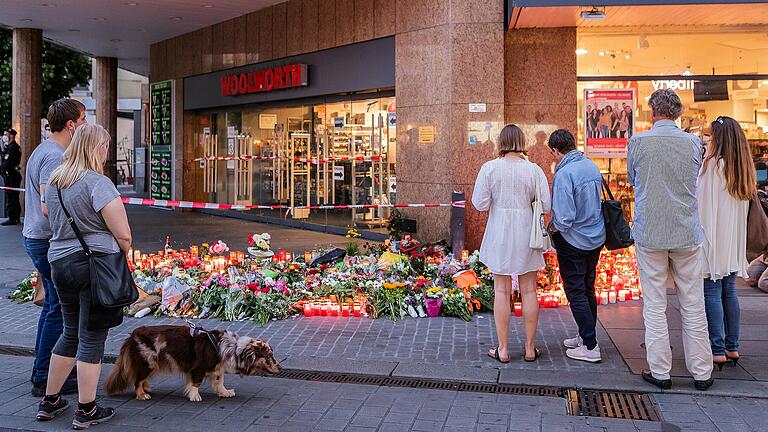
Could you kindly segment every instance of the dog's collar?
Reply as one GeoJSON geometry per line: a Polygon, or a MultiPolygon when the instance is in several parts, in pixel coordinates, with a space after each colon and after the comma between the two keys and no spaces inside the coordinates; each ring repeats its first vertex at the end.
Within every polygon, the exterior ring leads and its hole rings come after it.
{"type": "Polygon", "coordinates": [[[217,344],[215,338],[212,333],[205,329],[195,324],[188,319],[184,319],[190,328],[190,333],[193,338],[202,333],[206,334],[206,335],[212,344],[216,349],[217,344]]]}

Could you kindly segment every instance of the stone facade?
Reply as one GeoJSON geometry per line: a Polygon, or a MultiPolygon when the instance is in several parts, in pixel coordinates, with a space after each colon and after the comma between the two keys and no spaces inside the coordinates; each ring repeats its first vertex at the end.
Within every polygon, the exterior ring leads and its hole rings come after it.
{"type": "MultiPolygon", "coordinates": [[[[559,126],[576,131],[576,88],[575,29],[505,30],[503,2],[487,0],[291,0],[221,23],[151,45],[150,78],[152,82],[170,79],[177,80],[177,93],[183,77],[395,35],[396,41],[396,91],[397,103],[398,201],[414,203],[448,202],[453,191],[464,192],[469,202],[477,172],[482,164],[495,156],[495,137],[471,145],[468,135],[472,125],[491,123],[499,128],[507,121],[522,125],[532,142],[538,130],[549,133],[559,126]],[[435,142],[430,144],[418,144],[418,129],[424,126],[435,127],[435,142]],[[485,112],[469,112],[470,103],[485,103],[485,112]]],[[[419,209],[404,212],[417,220],[418,236],[424,240],[435,240],[449,237],[449,212],[444,209],[419,209]]],[[[182,104],[177,104],[176,152],[187,160],[199,144],[194,132],[194,116],[184,115],[182,104]]],[[[177,173],[184,173],[176,198],[203,200],[196,170],[186,160],[177,173]]],[[[467,248],[478,248],[482,238],[486,217],[467,205],[467,248]]]]}

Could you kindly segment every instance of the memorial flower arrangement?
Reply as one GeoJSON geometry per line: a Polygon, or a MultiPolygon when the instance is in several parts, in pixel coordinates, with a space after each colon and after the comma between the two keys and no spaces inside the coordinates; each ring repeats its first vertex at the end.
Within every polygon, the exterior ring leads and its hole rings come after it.
{"type": "MultiPolygon", "coordinates": [[[[310,316],[388,317],[393,320],[443,315],[469,320],[475,312],[492,310],[494,297],[492,275],[480,260],[477,252],[470,254],[464,250],[457,259],[444,242],[421,243],[407,235],[400,240],[393,240],[380,244],[363,244],[356,255],[346,257],[337,249],[307,251],[299,258],[283,249],[269,256],[260,255],[247,258],[243,252],[232,250],[222,242],[179,250],[167,248],[149,256],[136,250],[128,254],[136,283],[141,291],[140,305],[129,309],[139,317],[149,313],[174,317],[213,318],[224,320],[251,320],[260,324],[301,315],[310,316]],[[308,254],[314,257],[311,264],[305,258],[308,254]]],[[[639,299],[640,293],[636,275],[636,264],[631,253],[604,253],[598,272],[597,291],[606,302],[639,299]]],[[[555,259],[547,257],[548,268],[541,272],[540,300],[543,307],[557,307],[564,302],[555,259]]],[[[249,235],[249,251],[270,252],[270,235],[265,233],[249,235]]],[[[29,301],[33,288],[31,277],[24,280],[11,296],[15,301],[29,301]]]]}
{"type": "Polygon", "coordinates": [[[9,295],[9,299],[16,301],[18,303],[22,303],[27,302],[33,300],[34,290],[38,283],[38,276],[37,272],[33,272],[19,283],[14,291],[9,295]]]}

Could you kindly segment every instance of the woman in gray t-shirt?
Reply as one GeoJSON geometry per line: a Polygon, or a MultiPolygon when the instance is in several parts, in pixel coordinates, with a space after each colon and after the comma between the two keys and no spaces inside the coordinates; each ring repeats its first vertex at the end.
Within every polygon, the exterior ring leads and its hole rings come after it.
{"type": "Polygon", "coordinates": [[[87,124],[77,128],[70,145],[65,152],[61,166],[51,174],[43,199],[47,207],[52,235],[48,255],[52,271],[52,279],[60,299],[64,324],[64,330],[53,350],[45,398],[41,401],[38,416],[51,417],[64,410],[67,402],[58,395],[62,386],[73,367],[77,363],[79,402],[73,423],[76,428],[84,428],[110,419],[114,414],[114,409],[98,407],[95,403],[96,392],[108,329],[122,322],[122,309],[95,309],[91,304],[90,270],[89,261],[66,216],[59,198],[59,189],[63,203],[81,232],[88,247],[94,251],[107,253],[128,252],[131,242],[131,234],[124,206],[112,181],[102,174],[102,167],[106,159],[110,136],[104,128],[98,125],[87,124]]]}

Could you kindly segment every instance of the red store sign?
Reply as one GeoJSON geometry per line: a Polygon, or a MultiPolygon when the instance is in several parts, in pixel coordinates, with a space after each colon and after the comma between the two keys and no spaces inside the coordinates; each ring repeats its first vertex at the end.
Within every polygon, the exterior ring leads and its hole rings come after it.
{"type": "Polygon", "coordinates": [[[233,96],[266,92],[308,86],[307,68],[307,64],[291,64],[262,70],[258,70],[223,76],[221,79],[221,96],[233,96]]]}

